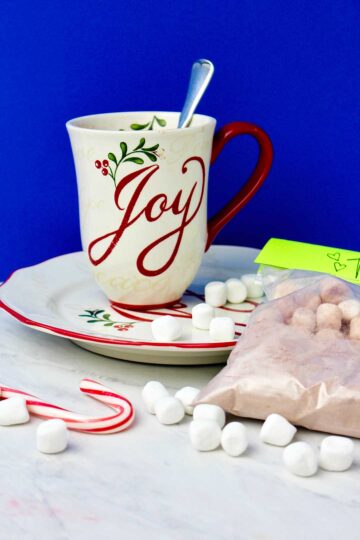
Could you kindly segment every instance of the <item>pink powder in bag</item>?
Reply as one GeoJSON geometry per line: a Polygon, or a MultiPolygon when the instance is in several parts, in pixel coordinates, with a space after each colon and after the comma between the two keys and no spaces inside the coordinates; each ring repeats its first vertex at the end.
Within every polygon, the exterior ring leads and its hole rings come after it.
{"type": "Polygon", "coordinates": [[[315,279],[313,284],[260,306],[255,310],[244,333],[230,356],[227,364],[201,392],[196,403],[213,403],[238,416],[261,419],[265,419],[271,413],[281,414],[294,424],[315,430],[360,438],[360,339],[354,339],[350,329],[358,324],[355,316],[354,323],[343,318],[339,330],[337,321],[339,316],[338,304],[350,298],[360,302],[359,287],[328,276],[315,279]],[[329,303],[337,308],[326,307],[329,303]]]}

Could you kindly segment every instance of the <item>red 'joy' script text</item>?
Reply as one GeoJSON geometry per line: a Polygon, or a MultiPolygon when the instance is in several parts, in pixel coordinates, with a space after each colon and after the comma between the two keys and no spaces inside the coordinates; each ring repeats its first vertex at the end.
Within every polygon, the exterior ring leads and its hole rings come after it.
{"type": "Polygon", "coordinates": [[[193,156],[185,161],[181,170],[182,174],[187,175],[189,163],[194,162],[199,164],[201,171],[200,185],[198,190],[198,181],[194,182],[187,197],[181,188],[172,201],[168,196],[164,193],[160,193],[147,200],[145,204],[139,207],[139,203],[142,199],[146,200],[144,191],[148,183],[156,177],[156,173],[159,169],[159,165],[152,165],[138,170],[129,174],[120,180],[115,190],[114,197],[115,204],[121,213],[120,223],[117,229],[109,232],[91,242],[88,247],[88,253],[91,263],[96,266],[100,264],[109,257],[122,238],[126,230],[133,226],[143,215],[149,224],[158,221],[165,213],[170,212],[175,216],[180,216],[180,223],[174,228],[166,232],[143,249],[137,256],[136,264],[139,272],[146,276],[158,276],[167,270],[174,261],[179,250],[185,229],[198,213],[203,199],[205,184],[205,165],[201,157],[193,156]],[[158,268],[150,269],[146,267],[146,257],[159,245],[170,238],[174,239],[173,248],[168,257],[158,268]],[[136,185],[129,202],[125,206],[122,202],[122,198],[125,188],[131,185],[136,185]],[[98,244],[108,240],[101,255],[94,256],[95,246],[98,253],[99,248],[98,244]],[[190,214],[190,209],[195,203],[195,207],[190,214]],[[197,201],[192,199],[199,193],[197,201]]]}

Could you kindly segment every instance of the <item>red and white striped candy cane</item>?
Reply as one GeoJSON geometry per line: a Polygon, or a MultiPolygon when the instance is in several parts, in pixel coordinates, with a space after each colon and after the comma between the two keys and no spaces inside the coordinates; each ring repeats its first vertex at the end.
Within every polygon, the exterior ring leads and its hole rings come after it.
{"type": "Polygon", "coordinates": [[[66,422],[68,428],[74,430],[86,433],[105,434],[113,433],[125,430],[132,424],[135,415],[133,407],[130,401],[124,397],[103,385],[90,379],[83,379],[80,384],[80,390],[84,393],[104,403],[116,411],[116,413],[105,417],[97,417],[87,416],[71,412],[61,407],[45,402],[34,396],[23,391],[4,386],[0,384],[1,399],[17,396],[23,396],[26,400],[27,406],[30,413],[45,419],[58,418],[66,422]]]}

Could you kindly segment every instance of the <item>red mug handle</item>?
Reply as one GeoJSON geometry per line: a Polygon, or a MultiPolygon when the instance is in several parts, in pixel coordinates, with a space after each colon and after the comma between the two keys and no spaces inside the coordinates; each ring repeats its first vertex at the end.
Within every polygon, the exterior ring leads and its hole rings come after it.
{"type": "Polygon", "coordinates": [[[236,136],[241,135],[251,135],[257,141],[259,148],[259,155],[257,163],[249,179],[236,195],[219,211],[208,221],[208,234],[205,252],[207,251],[215,238],[222,228],[246,205],[259,189],[265,180],[270,170],[273,157],[273,150],[271,141],[267,134],[260,128],[252,124],[245,122],[234,122],[224,126],[216,133],[214,138],[211,159],[211,164],[215,161],[226,143],[236,136]]]}

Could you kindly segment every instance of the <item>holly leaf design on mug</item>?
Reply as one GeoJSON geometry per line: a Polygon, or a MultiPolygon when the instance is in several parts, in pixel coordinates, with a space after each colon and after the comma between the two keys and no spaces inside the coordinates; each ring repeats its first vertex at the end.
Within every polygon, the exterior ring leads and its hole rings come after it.
{"type": "Polygon", "coordinates": [[[166,125],[166,121],[163,119],[161,119],[155,116],[154,118],[158,124],[162,127],[165,127],[166,125]]]}
{"type": "Polygon", "coordinates": [[[125,159],[124,162],[132,162],[140,165],[143,164],[144,164],[144,160],[141,158],[135,157],[132,157],[125,159]]]}
{"type": "Polygon", "coordinates": [[[121,142],[120,144],[120,148],[122,153],[122,158],[126,157],[127,153],[127,144],[125,142],[121,142]]]}
{"type": "Polygon", "coordinates": [[[154,126],[154,124],[158,124],[161,127],[165,127],[167,124],[166,120],[158,117],[154,115],[151,121],[148,122],[144,124],[134,123],[130,125],[130,129],[133,130],[153,130],[154,126]]]}
{"type": "Polygon", "coordinates": [[[143,130],[147,129],[150,125],[150,122],[146,124],[140,124],[134,123],[130,125],[130,128],[133,130],[143,130]]]}
{"type": "Polygon", "coordinates": [[[100,170],[103,176],[109,176],[113,181],[115,188],[117,184],[117,173],[121,164],[126,162],[138,165],[143,165],[147,159],[154,164],[157,161],[158,157],[157,151],[160,145],[158,144],[148,147],[145,146],[146,140],[143,136],[137,145],[130,151],[126,142],[122,141],[119,144],[121,154],[119,158],[117,158],[115,153],[111,152],[107,154],[107,159],[102,160],[98,159],[95,162],[95,167],[100,170]]]}
{"type": "Polygon", "coordinates": [[[145,142],[145,138],[141,138],[139,143],[137,147],[134,149],[135,151],[141,149],[144,145],[146,141],[145,142]]]}
{"type": "Polygon", "coordinates": [[[154,145],[153,147],[145,148],[142,150],[149,152],[154,152],[159,148],[159,144],[154,145]]]}
{"type": "Polygon", "coordinates": [[[153,154],[149,152],[144,151],[144,153],[152,162],[156,162],[157,160],[157,159],[156,155],[153,154]]]}

